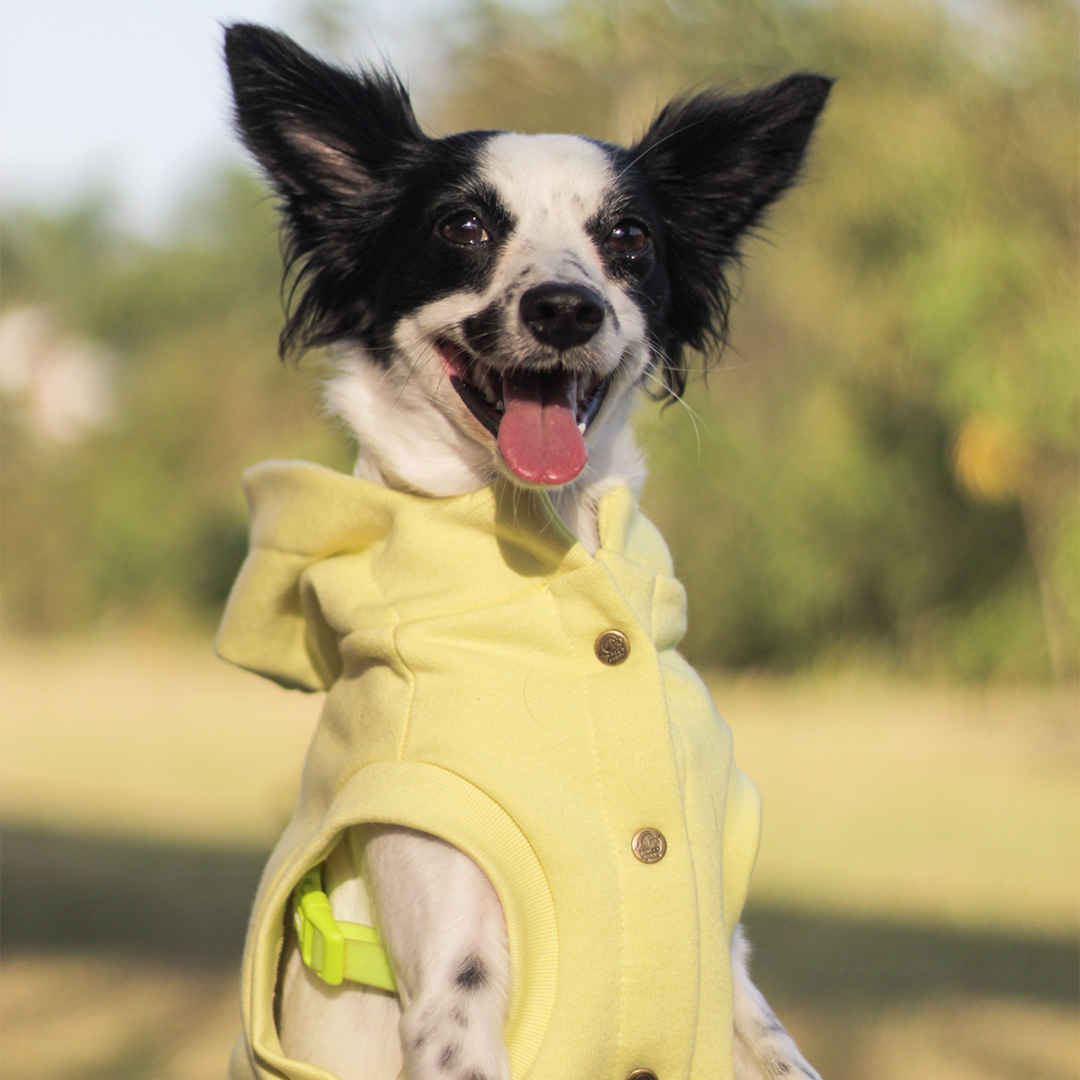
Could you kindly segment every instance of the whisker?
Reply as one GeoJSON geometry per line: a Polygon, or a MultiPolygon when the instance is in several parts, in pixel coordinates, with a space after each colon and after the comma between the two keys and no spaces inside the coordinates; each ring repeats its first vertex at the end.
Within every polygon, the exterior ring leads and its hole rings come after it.
{"type": "Polygon", "coordinates": [[[624,174],[646,156],[655,150],[665,142],[674,137],[703,122],[699,120],[685,125],[669,133],[645,149],[623,168],[617,175],[616,179],[621,179],[624,174]]]}
{"type": "MultiPolygon", "coordinates": [[[[706,422],[685,400],[681,395],[669,390],[670,399],[684,408],[691,421],[695,436],[697,458],[700,460],[701,450],[701,428],[709,429],[706,422]]],[[[661,387],[665,386],[662,381],[652,370],[648,370],[644,373],[646,378],[656,381],[661,387]]]]}

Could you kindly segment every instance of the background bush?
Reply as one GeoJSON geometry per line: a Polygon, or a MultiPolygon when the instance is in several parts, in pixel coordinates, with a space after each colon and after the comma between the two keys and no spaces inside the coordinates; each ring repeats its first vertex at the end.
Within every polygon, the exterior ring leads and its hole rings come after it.
{"type": "MultiPolygon", "coordinates": [[[[838,77],[803,183],[773,214],[763,238],[749,243],[730,349],[681,404],[647,410],[639,426],[653,469],[643,503],[666,534],[692,602],[686,650],[699,664],[785,668],[859,663],[956,678],[1075,676],[1078,667],[1078,225],[1077,6],[1069,0],[982,3],[971,9],[904,1],[790,3],[779,0],[575,0],[540,15],[487,3],[442,33],[447,69],[421,117],[437,132],[472,126],[575,131],[608,139],[631,139],[670,93],[709,83],[740,89],[804,68],[838,77]]],[[[274,359],[281,314],[274,212],[250,174],[227,172],[207,180],[168,243],[137,242],[111,226],[108,199],[94,196],[66,214],[15,208],[2,222],[3,317],[41,306],[60,340],[91,340],[111,357],[116,403],[108,423],[66,441],[43,437],[19,380],[5,382],[0,447],[4,617],[9,629],[67,631],[111,621],[211,626],[245,546],[246,517],[237,481],[242,467],[266,457],[306,456],[347,470],[352,450],[318,408],[318,361],[292,371],[274,359]]]]}

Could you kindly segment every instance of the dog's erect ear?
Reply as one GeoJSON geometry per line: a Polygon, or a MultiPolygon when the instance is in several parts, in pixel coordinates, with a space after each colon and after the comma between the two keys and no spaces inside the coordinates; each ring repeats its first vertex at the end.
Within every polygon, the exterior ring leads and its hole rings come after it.
{"type": "Polygon", "coordinates": [[[387,164],[424,139],[402,83],[391,73],[349,73],[315,58],[284,35],[256,24],[236,24],[225,29],[225,56],[234,94],[236,123],[244,143],[262,165],[273,185],[286,200],[301,198],[308,200],[333,199],[354,200],[372,185],[387,164]]]}
{"type": "MultiPolygon", "coordinates": [[[[794,75],[765,88],[735,97],[705,93],[673,101],[660,112],[643,138],[629,151],[651,188],[667,232],[667,266],[672,283],[669,358],[677,364],[682,345],[703,349],[724,334],[730,294],[725,271],[738,255],[740,238],[761,219],[763,211],[795,180],[816,121],[827,99],[833,81],[818,74],[794,75]]],[[[676,369],[667,373],[677,383],[670,388],[681,391],[686,376],[676,369]]]]}
{"type": "Polygon", "coordinates": [[[262,166],[281,199],[284,218],[286,275],[296,269],[288,316],[280,338],[281,355],[362,335],[371,326],[367,298],[382,270],[376,239],[381,222],[400,198],[402,167],[415,159],[426,142],[413,113],[406,89],[392,72],[347,72],[313,57],[282,34],[257,25],[237,24],[225,30],[225,55],[234,93],[237,126],[244,142],[262,166]]]}

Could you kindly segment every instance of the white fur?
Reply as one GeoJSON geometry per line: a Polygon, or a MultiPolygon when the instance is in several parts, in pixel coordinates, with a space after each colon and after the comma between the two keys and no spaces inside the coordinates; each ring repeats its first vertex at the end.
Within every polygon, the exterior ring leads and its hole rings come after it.
{"type": "Polygon", "coordinates": [[[594,370],[601,376],[618,369],[601,411],[587,433],[589,459],[581,475],[556,497],[557,507],[589,550],[596,549],[595,521],[579,513],[579,502],[594,507],[603,492],[623,483],[639,489],[645,468],[626,427],[638,385],[650,362],[644,315],[623,288],[609,280],[585,224],[600,206],[613,177],[606,156],[594,145],[578,137],[505,134],[495,137],[485,150],[483,175],[498,191],[518,220],[516,231],[501,255],[498,267],[486,292],[457,294],[428,304],[401,322],[394,336],[394,361],[382,365],[360,352],[339,357],[337,373],[328,385],[327,400],[330,409],[345,420],[361,442],[356,474],[370,480],[438,496],[460,495],[479,489],[507,471],[491,436],[473,417],[450,384],[435,341],[497,299],[512,304],[530,286],[551,281],[587,285],[602,296],[613,314],[586,348],[594,370]]]}
{"type": "MultiPolygon", "coordinates": [[[[435,342],[467,317],[504,298],[511,305],[531,285],[554,281],[588,286],[603,298],[609,316],[586,349],[591,370],[603,374],[618,370],[601,411],[587,433],[588,464],[576,481],[551,494],[558,512],[590,552],[598,547],[596,516],[599,496],[619,483],[639,487],[645,470],[627,423],[649,360],[644,315],[621,285],[610,280],[584,225],[598,208],[612,179],[608,157],[589,141],[567,136],[504,135],[495,137],[486,148],[481,171],[518,220],[485,293],[462,293],[426,305],[398,325],[388,366],[361,354],[343,356],[328,390],[328,405],[355,431],[361,447],[356,473],[372,481],[443,497],[478,490],[506,471],[493,438],[473,417],[450,384],[435,342]]],[[[401,998],[351,984],[331,989],[300,963],[294,941],[288,946],[282,983],[281,1038],[288,1055],[323,1066],[344,1080],[393,1080],[403,1072],[411,1080],[509,1080],[509,1066],[502,1034],[511,978],[503,913],[491,883],[468,857],[439,839],[406,829],[374,826],[349,829],[324,866],[327,889],[336,918],[379,925],[398,980],[401,998]],[[484,975],[479,985],[464,990],[458,980],[463,966],[474,959],[484,975]]],[[[748,978],[744,940],[737,929],[732,945],[735,998],[735,1074],[738,1080],[771,1080],[796,1073],[816,1078],[748,978]]]]}
{"type": "Polygon", "coordinates": [[[794,1042],[784,1029],[758,989],[752,984],[748,972],[750,949],[741,926],[737,924],[731,943],[734,1002],[734,1059],[736,1080],[790,1080],[796,1073],[808,1080],[821,1080],[819,1074],[805,1061],[794,1042]]]}

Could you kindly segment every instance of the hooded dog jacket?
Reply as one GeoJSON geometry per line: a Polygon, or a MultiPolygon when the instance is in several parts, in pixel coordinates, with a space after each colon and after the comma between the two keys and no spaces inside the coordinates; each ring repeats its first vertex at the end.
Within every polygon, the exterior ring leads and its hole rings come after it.
{"type": "Polygon", "coordinates": [[[731,737],[702,682],[674,648],[685,630],[685,598],[662,538],[623,488],[604,496],[599,509],[600,550],[593,557],[568,533],[546,494],[499,483],[468,496],[433,498],[398,492],[307,463],[268,463],[249,471],[244,480],[252,515],[251,548],[230,598],[216,645],[221,657],[289,687],[328,693],[307,758],[295,813],[264,871],[249,928],[242,977],[243,1036],[232,1059],[232,1077],[328,1080],[326,1071],[285,1058],[273,1020],[277,970],[291,891],[307,869],[325,858],[347,827],[373,821],[413,827],[443,838],[471,856],[493,882],[506,915],[513,984],[505,1032],[513,1078],[622,1077],[647,1068],[661,1080],[730,1080],[732,1073],[732,990],[728,944],[745,899],[760,834],[757,790],[733,764],[731,737]],[[667,851],[647,863],[634,851],[634,837],[644,828],[663,834],[667,851]],[[630,651],[621,659],[596,643],[613,630],[623,634],[630,651]]]}

